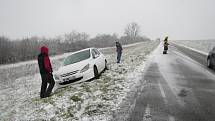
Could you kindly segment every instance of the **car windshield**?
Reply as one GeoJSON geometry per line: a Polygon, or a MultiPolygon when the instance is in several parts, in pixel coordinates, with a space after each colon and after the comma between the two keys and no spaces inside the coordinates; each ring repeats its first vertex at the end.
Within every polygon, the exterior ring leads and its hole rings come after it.
{"type": "Polygon", "coordinates": [[[79,52],[69,56],[64,60],[63,64],[64,66],[75,63],[79,62],[83,60],[85,60],[89,58],[90,58],[90,50],[85,50],[80,52],[79,52]]]}

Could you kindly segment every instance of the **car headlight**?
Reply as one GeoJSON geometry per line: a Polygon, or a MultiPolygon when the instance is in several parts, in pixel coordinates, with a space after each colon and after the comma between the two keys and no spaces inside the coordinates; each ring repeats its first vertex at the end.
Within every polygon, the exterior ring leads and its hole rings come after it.
{"type": "Polygon", "coordinates": [[[54,77],[57,81],[58,80],[60,79],[58,75],[55,74],[54,77]]]}
{"type": "Polygon", "coordinates": [[[81,71],[81,73],[82,73],[88,70],[90,65],[91,64],[87,64],[81,71]]]}

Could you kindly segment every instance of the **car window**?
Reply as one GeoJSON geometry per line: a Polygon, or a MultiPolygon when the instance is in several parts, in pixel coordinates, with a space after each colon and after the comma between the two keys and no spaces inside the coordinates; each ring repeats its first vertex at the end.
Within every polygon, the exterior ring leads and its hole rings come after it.
{"type": "Polygon", "coordinates": [[[85,60],[89,58],[90,58],[90,50],[86,50],[79,52],[71,55],[66,58],[65,59],[63,63],[64,66],[75,63],[80,62],[80,61],[85,60]]]}
{"type": "Polygon", "coordinates": [[[100,55],[101,54],[97,51],[99,50],[93,49],[93,51],[94,51],[96,55],[100,55]]]}
{"type": "Polygon", "coordinates": [[[101,54],[97,52],[96,49],[93,49],[93,52],[97,55],[101,54]]]}
{"type": "Polygon", "coordinates": [[[92,49],[92,54],[94,58],[97,54],[98,56],[97,57],[101,54],[97,51],[95,50],[97,49],[92,49]]]}
{"type": "Polygon", "coordinates": [[[96,49],[94,49],[96,53],[96,54],[100,55],[100,52],[96,49]]]}
{"type": "Polygon", "coordinates": [[[93,48],[92,50],[92,56],[95,57],[96,53],[93,48]]]}

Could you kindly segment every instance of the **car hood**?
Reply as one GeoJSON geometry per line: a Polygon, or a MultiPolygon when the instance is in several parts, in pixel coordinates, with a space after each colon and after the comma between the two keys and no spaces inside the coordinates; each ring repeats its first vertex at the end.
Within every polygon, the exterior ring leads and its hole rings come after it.
{"type": "Polygon", "coordinates": [[[71,72],[79,70],[79,71],[83,69],[87,64],[89,64],[91,59],[90,58],[86,60],[85,60],[72,64],[64,66],[61,66],[55,74],[59,75],[71,72]]]}

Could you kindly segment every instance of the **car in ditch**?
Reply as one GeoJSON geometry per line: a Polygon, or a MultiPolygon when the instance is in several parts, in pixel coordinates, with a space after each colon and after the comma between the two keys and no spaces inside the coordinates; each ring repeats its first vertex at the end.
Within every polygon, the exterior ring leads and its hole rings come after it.
{"type": "Polygon", "coordinates": [[[209,53],[207,59],[207,66],[212,69],[214,69],[215,65],[215,46],[209,53]]]}
{"type": "Polygon", "coordinates": [[[101,73],[106,69],[107,69],[107,61],[105,57],[98,49],[94,48],[87,48],[73,53],[64,59],[62,64],[60,68],[55,72],[54,73],[54,78],[58,86],[64,86],[69,84],[73,84],[85,81],[90,80],[94,78],[98,78],[101,73]]]}

